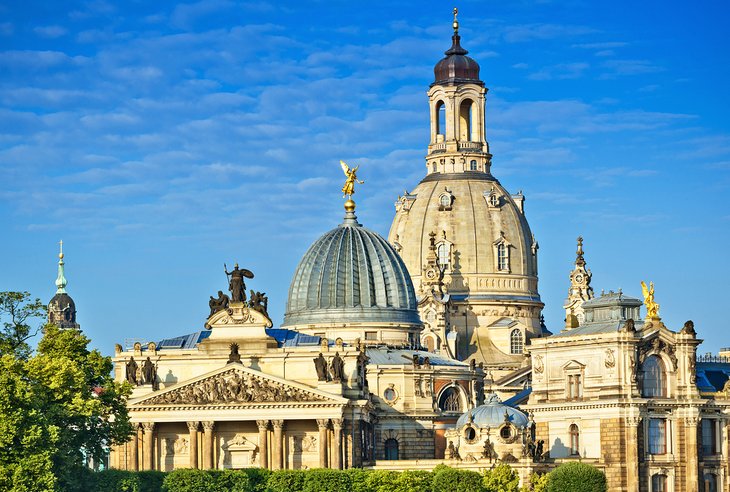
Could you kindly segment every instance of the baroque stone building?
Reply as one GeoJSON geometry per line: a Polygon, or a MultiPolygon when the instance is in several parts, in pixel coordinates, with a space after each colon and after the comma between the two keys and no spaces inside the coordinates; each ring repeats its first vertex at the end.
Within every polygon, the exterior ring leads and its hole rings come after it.
{"type": "MultiPolygon", "coordinates": [[[[230,293],[210,298],[210,314],[202,330],[174,338],[115,346],[115,378],[135,385],[128,407],[136,432],[129,442],[111,450],[110,465],[121,469],[232,468],[255,466],[278,469],[370,467],[385,469],[429,469],[440,463],[480,470],[504,461],[517,469],[522,479],[572,460],[588,461],[606,472],[611,491],[676,492],[729,490],[730,364],[725,358],[697,358],[698,339],[691,321],[675,332],[662,323],[652,288],[646,288],[645,303],[620,291],[594,295],[581,237],[570,278],[564,330],[552,335],[543,324],[537,281],[537,243],[525,218],[525,195],[508,193],[492,174],[484,118],[486,89],[479,76],[479,66],[462,47],[455,16],[452,46],[436,65],[427,100],[431,125],[424,179],[398,200],[388,241],[358,223],[353,200],[347,199],[343,221],[309,246],[292,277],[283,325],[275,328],[267,312],[268,299],[255,290],[247,300],[245,281],[255,274],[237,266],[230,273],[230,293]]],[[[57,295],[52,302],[52,321],[75,324],[75,306],[66,301],[61,260],[57,295]]],[[[347,168],[347,194],[351,196],[354,177],[347,168]]]]}

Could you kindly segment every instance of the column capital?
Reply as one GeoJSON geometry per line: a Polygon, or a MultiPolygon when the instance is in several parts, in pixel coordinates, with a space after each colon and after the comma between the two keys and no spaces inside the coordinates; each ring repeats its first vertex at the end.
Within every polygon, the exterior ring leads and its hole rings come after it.
{"type": "Polygon", "coordinates": [[[283,428],[285,420],[271,420],[272,425],[276,431],[276,429],[280,430],[283,428]]]}
{"type": "Polygon", "coordinates": [[[641,421],[641,417],[635,416],[630,416],[625,418],[625,420],[628,426],[635,427],[639,425],[641,421]]]}
{"type": "Polygon", "coordinates": [[[186,422],[188,430],[191,432],[197,431],[199,427],[200,422],[198,421],[190,421],[186,422]]]}
{"type": "Polygon", "coordinates": [[[204,430],[207,431],[211,431],[214,429],[215,425],[215,421],[203,421],[202,423],[201,421],[204,430]]]}
{"type": "Polygon", "coordinates": [[[328,428],[330,420],[331,419],[316,419],[317,424],[320,430],[328,428]]]}
{"type": "Polygon", "coordinates": [[[336,430],[341,430],[342,428],[342,423],[343,423],[342,419],[333,419],[331,420],[333,427],[333,428],[336,432],[336,430]]]}
{"type": "Polygon", "coordinates": [[[686,417],[685,420],[687,426],[692,426],[696,427],[699,423],[699,418],[695,416],[689,416],[691,417],[686,417]]]}
{"type": "Polygon", "coordinates": [[[144,422],[141,424],[142,428],[145,433],[149,433],[153,432],[155,426],[155,422],[144,422]]]}
{"type": "Polygon", "coordinates": [[[257,420],[256,423],[260,431],[263,430],[267,430],[269,426],[269,420],[257,420]]]}

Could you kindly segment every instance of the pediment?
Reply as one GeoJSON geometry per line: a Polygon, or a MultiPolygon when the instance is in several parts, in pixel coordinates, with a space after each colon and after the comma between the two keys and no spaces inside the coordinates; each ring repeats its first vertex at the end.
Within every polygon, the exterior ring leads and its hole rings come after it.
{"type": "Polygon", "coordinates": [[[240,406],[273,403],[281,404],[306,402],[311,403],[325,403],[346,404],[348,400],[296,382],[273,376],[233,363],[216,370],[138,399],[129,401],[130,407],[167,406],[191,405],[198,406],[240,406]]]}
{"type": "Polygon", "coordinates": [[[582,363],[575,360],[570,360],[562,366],[562,367],[564,371],[575,370],[581,370],[585,368],[585,364],[582,364],[582,363]]]}

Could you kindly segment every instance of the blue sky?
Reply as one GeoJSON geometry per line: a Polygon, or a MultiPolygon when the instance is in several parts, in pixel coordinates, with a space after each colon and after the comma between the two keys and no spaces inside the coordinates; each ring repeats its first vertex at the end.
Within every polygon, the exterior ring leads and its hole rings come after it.
{"type": "MultiPolygon", "coordinates": [[[[47,301],[54,294],[58,241],[64,239],[69,293],[76,299],[81,327],[106,354],[126,338],[158,339],[199,330],[206,319],[208,296],[227,286],[222,264],[238,262],[257,275],[247,286],[268,293],[274,324],[281,323],[290,277],[309,244],[340,221],[342,211],[340,158],[359,165],[366,184],[358,189],[358,217],[368,227],[386,236],[398,194],[413,188],[423,176],[428,130],[427,91],[433,67],[451,43],[451,2],[245,2],[206,0],[198,2],[0,2],[0,290],[27,290],[47,301]]],[[[492,171],[510,191],[526,193],[526,215],[540,244],[540,285],[548,327],[560,329],[577,236],[582,233],[596,291],[618,289],[640,298],[640,280],[654,280],[664,322],[674,330],[692,318],[708,352],[730,344],[725,306],[729,272],[726,248],[730,241],[730,131],[727,81],[730,76],[729,7],[726,2],[560,2],[526,1],[460,1],[461,42],[480,63],[487,88],[487,132],[494,157],[492,171]]]]}

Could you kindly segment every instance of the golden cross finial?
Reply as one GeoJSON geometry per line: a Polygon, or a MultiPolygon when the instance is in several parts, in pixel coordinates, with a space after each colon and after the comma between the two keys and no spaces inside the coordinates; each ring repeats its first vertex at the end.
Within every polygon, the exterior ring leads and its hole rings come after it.
{"type": "Polygon", "coordinates": [[[455,7],[453,10],[454,19],[453,24],[453,28],[455,33],[458,33],[458,29],[459,25],[457,18],[458,12],[458,8],[455,7]]]}
{"type": "Polygon", "coordinates": [[[64,256],[63,251],[63,241],[61,240],[59,241],[60,249],[59,258],[62,259],[63,259],[64,256]]]}

